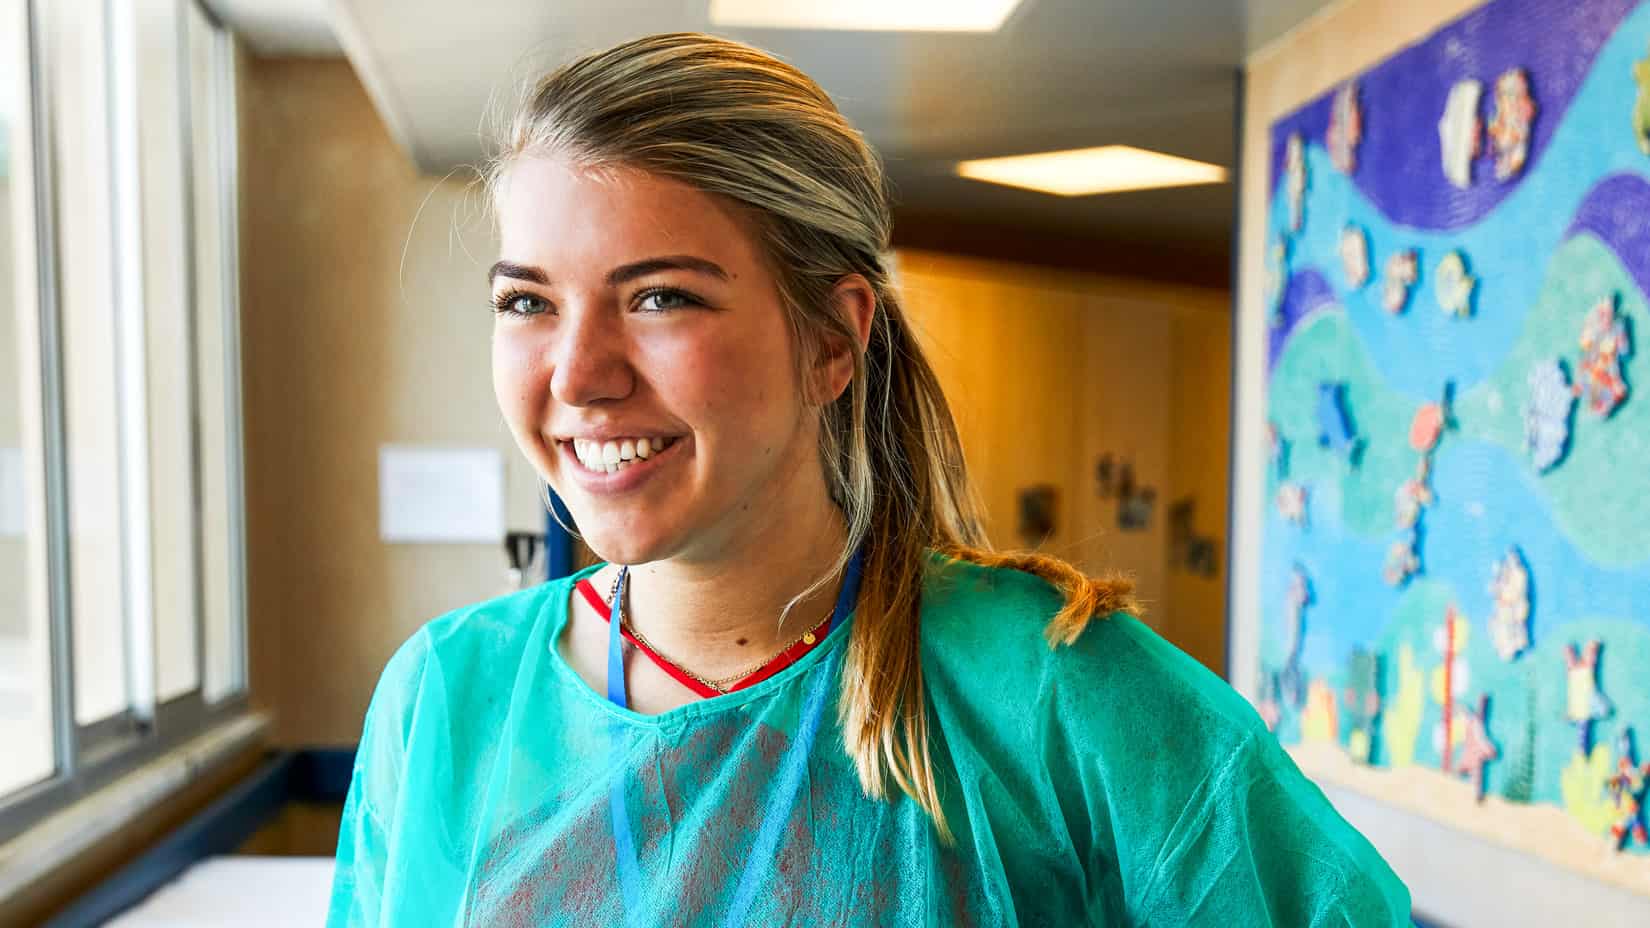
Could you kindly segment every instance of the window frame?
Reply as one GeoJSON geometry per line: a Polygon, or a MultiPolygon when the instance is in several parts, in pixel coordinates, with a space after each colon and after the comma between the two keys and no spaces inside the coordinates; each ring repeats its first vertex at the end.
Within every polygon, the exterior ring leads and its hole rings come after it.
{"type": "Polygon", "coordinates": [[[39,397],[43,481],[45,578],[53,756],[53,774],[0,796],[0,845],[16,838],[37,823],[189,741],[249,712],[245,520],[239,286],[237,47],[225,24],[199,0],[176,0],[179,125],[182,159],[184,288],[189,363],[187,404],[190,438],[196,681],[191,689],[157,705],[156,621],[152,579],[147,389],[137,81],[138,49],[133,5],[124,0],[101,0],[110,134],[111,272],[116,283],[115,312],[121,551],[123,578],[121,626],[126,638],[127,708],[86,725],[76,722],[66,418],[51,77],[44,0],[16,0],[23,27],[7,40],[22,58],[23,104],[12,132],[14,157],[28,165],[17,194],[32,210],[32,238],[16,273],[34,275],[36,340],[18,342],[19,356],[30,356],[40,380],[39,397]],[[208,660],[203,507],[203,465],[198,320],[204,310],[221,314],[224,422],[229,666],[223,696],[207,701],[208,660]],[[198,183],[215,184],[220,235],[219,294],[202,294],[198,276],[196,192],[198,183]],[[210,28],[207,112],[194,112],[191,13],[200,14],[210,28]],[[195,119],[210,119],[216,165],[196,164],[194,130],[195,119]]]}

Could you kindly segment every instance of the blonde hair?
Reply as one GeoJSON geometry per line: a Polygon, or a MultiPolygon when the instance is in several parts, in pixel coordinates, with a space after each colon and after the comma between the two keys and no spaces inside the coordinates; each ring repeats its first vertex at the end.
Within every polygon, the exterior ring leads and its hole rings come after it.
{"type": "Polygon", "coordinates": [[[830,571],[791,602],[798,602],[835,578],[863,543],[865,555],[861,589],[843,668],[839,711],[845,742],[867,795],[884,799],[890,780],[922,807],[949,841],[933,769],[919,643],[919,609],[928,553],[1036,574],[1058,587],[1066,602],[1044,631],[1051,645],[1073,642],[1090,617],[1134,607],[1128,581],[1120,578],[1092,579],[1061,559],[1034,553],[993,553],[987,546],[956,426],[938,381],[908,325],[883,257],[890,248],[892,217],[880,159],[817,84],[794,67],[744,44],[704,34],[677,33],[648,36],[574,61],[537,81],[503,131],[487,175],[492,187],[514,157],[551,153],[590,167],[627,167],[669,177],[736,204],[751,221],[782,298],[802,369],[831,341],[852,345],[855,375],[844,393],[820,410],[820,456],[832,497],[844,515],[849,540],[830,571]],[[836,284],[850,274],[861,274],[874,290],[876,310],[868,346],[862,352],[849,321],[836,313],[828,297],[836,284]]]}

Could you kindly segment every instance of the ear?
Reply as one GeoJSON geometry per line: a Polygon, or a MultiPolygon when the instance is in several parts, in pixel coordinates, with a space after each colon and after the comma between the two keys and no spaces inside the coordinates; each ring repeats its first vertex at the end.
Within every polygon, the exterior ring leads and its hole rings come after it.
{"type": "MultiPolygon", "coordinates": [[[[875,291],[864,276],[856,273],[845,276],[833,288],[826,300],[831,310],[853,331],[861,352],[867,349],[876,308],[875,291]]],[[[853,353],[850,345],[838,337],[829,337],[814,365],[815,382],[821,405],[826,405],[840,397],[852,379],[854,371],[853,353]]]]}

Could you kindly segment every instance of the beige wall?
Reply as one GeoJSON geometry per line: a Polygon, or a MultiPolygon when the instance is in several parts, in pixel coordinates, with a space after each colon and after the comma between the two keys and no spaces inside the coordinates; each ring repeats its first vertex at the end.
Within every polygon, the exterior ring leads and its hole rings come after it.
{"type": "Polygon", "coordinates": [[[276,741],[285,744],[354,743],[373,683],[393,649],[431,616],[500,592],[504,581],[502,550],[496,545],[390,545],[379,542],[377,456],[383,443],[421,443],[498,448],[510,463],[506,486],[510,527],[539,528],[534,484],[497,415],[488,374],[491,321],[483,280],[494,249],[464,181],[423,178],[394,146],[351,70],[341,60],[259,60],[247,55],[242,72],[242,304],[251,684],[256,705],[276,710],[276,741]]]}
{"type": "Polygon", "coordinates": [[[1200,532],[1213,535],[1224,550],[1226,491],[1228,293],[1218,290],[1163,285],[1125,278],[1057,271],[923,252],[901,252],[898,267],[905,302],[957,415],[970,468],[988,510],[988,533],[998,547],[1025,547],[1016,532],[1018,490],[1034,484],[1057,487],[1056,531],[1040,548],[1070,559],[1092,573],[1117,568],[1134,574],[1151,625],[1219,673],[1223,666],[1225,605],[1222,580],[1196,577],[1170,564],[1166,512],[1173,500],[1194,497],[1200,532]],[[1107,452],[1132,460],[1137,481],[1157,488],[1157,504],[1145,531],[1120,530],[1115,501],[1100,498],[1095,473],[1099,456],[1107,452]]]}
{"type": "MultiPolygon", "coordinates": [[[[377,539],[377,447],[385,442],[425,442],[499,447],[511,463],[507,499],[515,528],[540,525],[532,477],[499,422],[490,391],[484,273],[495,246],[467,179],[421,178],[393,144],[347,65],[331,61],[249,59],[243,69],[243,306],[252,685],[255,703],[277,712],[277,740],[286,744],[353,743],[374,681],[392,650],[430,616],[495,593],[502,583],[502,557],[493,546],[389,546],[377,539]]],[[[1093,569],[1119,567],[1135,571],[1158,626],[1217,668],[1223,646],[1223,590],[1167,569],[1164,506],[1179,495],[1198,492],[1201,528],[1223,535],[1225,481],[1179,476],[1174,467],[1191,431],[1206,436],[1224,472],[1225,379],[1207,370],[1209,397],[1196,382],[1174,383],[1186,349],[1205,360],[1226,350],[1225,292],[1055,272],[912,252],[900,256],[909,304],[936,351],[936,363],[961,412],[966,446],[993,512],[993,540],[1013,546],[1014,488],[1048,481],[1061,488],[1060,530],[1048,547],[1093,569]],[[1096,498],[1093,471],[1098,448],[1132,455],[1140,478],[1160,489],[1150,532],[1119,532],[1113,506],[1096,498]],[[1217,412],[1210,422],[1181,424],[1176,416],[1217,412]]]]}

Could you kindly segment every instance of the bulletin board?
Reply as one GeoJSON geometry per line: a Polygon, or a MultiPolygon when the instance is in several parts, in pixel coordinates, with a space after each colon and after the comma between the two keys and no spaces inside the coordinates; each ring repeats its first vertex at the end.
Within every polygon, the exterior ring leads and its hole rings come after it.
{"type": "Polygon", "coordinates": [[[1650,897],[1650,840],[1643,808],[1650,785],[1650,3],[1639,0],[1493,0],[1277,120],[1271,127],[1264,300],[1267,319],[1265,473],[1257,708],[1307,772],[1650,897]]]}

